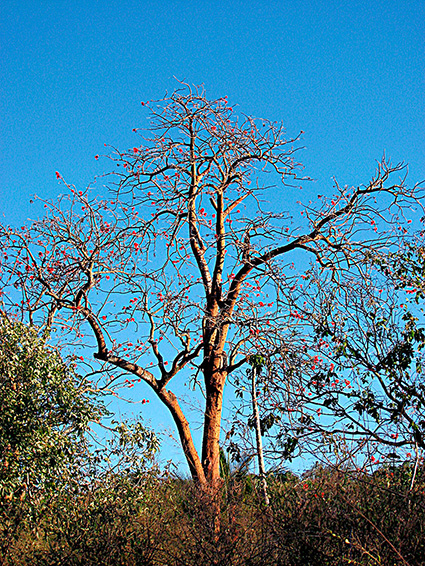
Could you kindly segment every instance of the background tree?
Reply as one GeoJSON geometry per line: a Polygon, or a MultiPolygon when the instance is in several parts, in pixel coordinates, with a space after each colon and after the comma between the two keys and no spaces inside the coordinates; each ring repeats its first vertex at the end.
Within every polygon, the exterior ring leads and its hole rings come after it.
{"type": "MultiPolygon", "coordinates": [[[[302,297],[293,306],[305,322],[303,326],[304,346],[301,350],[289,349],[282,357],[280,365],[266,366],[267,374],[259,376],[259,396],[262,432],[268,440],[267,453],[275,463],[291,459],[302,450],[329,464],[336,462],[360,466],[394,461],[414,456],[418,459],[425,445],[425,388],[423,377],[425,336],[423,326],[407,307],[408,295],[383,273],[380,262],[364,263],[361,277],[341,278],[337,281],[313,268],[304,273],[302,297]]],[[[242,438],[248,439],[247,430],[255,426],[249,409],[248,380],[241,374],[236,381],[239,394],[245,397],[235,417],[233,431],[239,433],[231,442],[231,448],[236,455],[249,448],[242,438]]]]}
{"type": "MultiPolygon", "coordinates": [[[[45,338],[39,338],[35,329],[10,319],[2,312],[0,320],[0,564],[5,560],[10,546],[22,530],[36,528],[42,523],[54,500],[64,503],[69,500],[71,509],[80,495],[121,483],[134,482],[150,468],[159,444],[156,435],[140,422],[109,422],[109,434],[102,444],[97,442],[90,425],[107,416],[108,412],[87,378],[78,375],[73,364],[65,363],[57,349],[48,345],[45,338]]],[[[63,509],[64,514],[69,513],[70,509],[63,509]]]]}
{"type": "Polygon", "coordinates": [[[364,257],[374,250],[397,245],[400,232],[396,229],[404,220],[404,210],[417,201],[418,189],[405,186],[403,166],[381,162],[372,181],[360,187],[335,187],[335,195],[329,199],[318,196],[317,206],[308,205],[295,221],[282,207],[298,182],[299,165],[295,160],[299,138],[285,139],[282,124],[238,116],[225,97],[210,102],[203,91],[188,87],[150,105],[151,123],[147,137],[141,130],[140,145],[109,156],[115,165],[108,198],[98,199],[70,187],[71,193],[45,205],[46,217],[18,230],[3,228],[3,289],[10,288],[10,308],[69,337],[70,331],[86,345],[95,346],[94,357],[108,378],[103,387],[110,387],[125,371],[129,388],[141,380],[150,387],[173,416],[192,477],[202,484],[213,484],[219,477],[219,444],[224,386],[230,375],[249,362],[251,354],[265,354],[271,367],[289,352],[309,347],[299,330],[303,324],[301,312],[293,310],[294,294],[302,295],[301,283],[293,270],[295,260],[305,267],[310,257],[314,264],[329,272],[334,281],[349,269],[361,276],[364,257]],[[205,398],[202,452],[197,452],[183,405],[171,388],[178,378],[200,388],[205,398]]]}
{"type": "Polygon", "coordinates": [[[67,366],[55,349],[47,346],[44,340],[38,337],[35,329],[27,327],[19,322],[14,322],[2,315],[0,322],[0,485],[2,500],[11,500],[16,497],[31,499],[44,489],[56,489],[58,479],[71,466],[76,465],[80,456],[87,448],[84,436],[88,429],[89,423],[100,419],[105,410],[95,398],[87,383],[74,372],[72,366],[67,366]]]}

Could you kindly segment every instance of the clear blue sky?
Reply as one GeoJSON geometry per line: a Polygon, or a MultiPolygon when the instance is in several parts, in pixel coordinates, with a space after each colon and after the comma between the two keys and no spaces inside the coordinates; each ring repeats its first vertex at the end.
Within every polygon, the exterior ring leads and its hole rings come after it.
{"type": "Polygon", "coordinates": [[[158,98],[178,85],[173,77],[197,84],[204,83],[209,97],[227,96],[244,113],[283,121],[290,136],[304,129],[302,158],[307,174],[316,179],[317,192],[330,191],[334,174],[342,184],[367,183],[384,151],[395,161],[409,162],[411,183],[425,179],[425,1],[417,0],[339,1],[335,0],[251,1],[185,1],[3,0],[0,21],[1,51],[0,115],[0,221],[13,224],[23,223],[36,212],[27,204],[32,194],[53,198],[60,190],[54,171],[82,189],[99,173],[107,171],[109,164],[93,159],[108,143],[122,148],[131,147],[134,137],[131,129],[140,125],[144,115],[139,101],[158,98]]]}

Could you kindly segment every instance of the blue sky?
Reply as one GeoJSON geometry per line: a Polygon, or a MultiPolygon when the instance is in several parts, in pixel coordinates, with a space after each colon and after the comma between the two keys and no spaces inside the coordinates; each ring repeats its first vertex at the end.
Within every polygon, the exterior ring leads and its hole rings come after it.
{"type": "Polygon", "coordinates": [[[204,84],[210,98],[227,95],[232,105],[238,104],[241,112],[284,122],[289,137],[304,130],[302,160],[306,174],[316,179],[312,192],[323,193],[331,189],[333,175],[343,184],[367,183],[384,152],[395,161],[408,161],[410,183],[425,179],[425,4],[423,0],[349,1],[325,0],[310,1],[169,1],[19,0],[3,0],[0,27],[1,42],[0,135],[0,222],[21,224],[38,213],[28,204],[31,194],[53,198],[62,190],[55,177],[55,170],[80,189],[88,185],[96,175],[108,171],[108,163],[93,157],[104,151],[104,143],[125,148],[133,145],[132,128],[140,126],[145,118],[139,101],[160,98],[178,85],[174,77],[195,84],[204,84]]]}

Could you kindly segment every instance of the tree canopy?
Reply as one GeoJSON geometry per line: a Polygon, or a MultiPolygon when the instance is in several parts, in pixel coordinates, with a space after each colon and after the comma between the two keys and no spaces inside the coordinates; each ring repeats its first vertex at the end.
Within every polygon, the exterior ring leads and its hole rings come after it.
{"type": "Polygon", "coordinates": [[[0,490],[2,498],[10,499],[14,497],[31,498],[44,491],[55,490],[62,475],[72,474],[87,449],[85,434],[90,422],[99,420],[104,412],[103,407],[73,368],[65,363],[55,348],[47,346],[45,340],[37,335],[36,330],[2,315],[0,319],[0,490]]]}
{"type": "MultiPolygon", "coordinates": [[[[129,388],[145,382],[172,414],[192,476],[203,485],[214,483],[219,477],[221,419],[225,384],[249,364],[252,355],[263,355],[280,391],[306,388],[304,375],[312,376],[301,405],[291,406],[295,399],[290,395],[282,402],[286,415],[300,409],[299,419],[306,419],[305,406],[312,402],[328,408],[335,402],[330,395],[313,393],[322,378],[312,378],[320,364],[331,388],[337,369],[331,355],[320,356],[324,344],[333,340],[341,356],[357,358],[357,349],[347,338],[341,350],[341,296],[352,313],[361,295],[349,296],[349,289],[367,294],[371,289],[373,257],[398,249],[407,229],[407,216],[415,206],[420,207],[421,188],[406,185],[404,165],[381,160],[371,181],[356,187],[334,185],[334,195],[320,195],[295,217],[287,201],[306,180],[297,159],[300,136],[286,138],[282,124],[240,115],[225,98],[209,100],[202,89],[186,86],[159,101],[142,104],[150,110],[151,124],[147,131],[135,129],[140,138],[135,147],[108,155],[114,167],[105,195],[93,196],[93,190],[78,191],[56,175],[70,190],[55,202],[45,202],[45,217],[19,229],[3,227],[2,287],[11,290],[8,308],[47,329],[54,328],[68,340],[91,346],[98,371],[107,376],[101,387],[109,388],[126,374],[129,388]],[[172,385],[180,380],[200,389],[205,400],[202,450],[194,445],[189,419],[172,385]],[[302,385],[297,385],[296,375],[303,372],[302,385]]],[[[391,351],[385,346],[374,361],[385,373],[391,351]]],[[[358,390],[367,392],[359,377],[358,390]]],[[[372,433],[370,426],[362,434],[372,433]]],[[[366,372],[373,373],[366,362],[366,372]]]]}

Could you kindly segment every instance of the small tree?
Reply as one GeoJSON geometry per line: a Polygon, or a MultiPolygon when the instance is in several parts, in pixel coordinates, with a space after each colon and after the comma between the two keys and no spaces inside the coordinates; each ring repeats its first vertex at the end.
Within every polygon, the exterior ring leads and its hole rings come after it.
{"type": "Polygon", "coordinates": [[[264,361],[261,356],[251,356],[250,362],[251,368],[250,372],[251,376],[251,394],[253,417],[256,439],[256,448],[259,473],[263,498],[266,505],[269,505],[269,498],[268,494],[263,446],[262,441],[262,435],[260,415],[258,406],[257,395],[257,387],[256,383],[257,377],[257,373],[260,374],[263,368],[264,361]]]}
{"type": "Polygon", "coordinates": [[[11,540],[15,537],[22,522],[29,517],[34,517],[43,510],[43,504],[71,480],[76,474],[82,461],[86,460],[88,447],[85,434],[91,421],[100,419],[103,409],[70,366],[66,365],[56,350],[47,346],[45,340],[38,337],[36,331],[19,322],[9,320],[3,313],[0,319],[0,539],[0,560],[4,558],[11,540]]]}
{"type": "Polygon", "coordinates": [[[17,497],[30,499],[43,490],[56,489],[58,480],[69,467],[75,466],[86,447],[84,436],[91,421],[98,421],[104,411],[86,385],[62,359],[56,350],[47,346],[44,340],[38,337],[36,331],[19,322],[13,322],[3,315],[0,320],[0,488],[2,498],[9,501],[17,497]]]}
{"type": "MultiPolygon", "coordinates": [[[[260,381],[258,399],[261,431],[267,437],[267,455],[279,463],[292,458],[302,449],[330,463],[336,461],[359,465],[381,464],[415,456],[418,463],[420,453],[425,447],[425,386],[423,378],[425,339],[422,314],[415,303],[421,291],[407,275],[406,256],[397,254],[396,270],[394,257],[377,253],[364,259],[362,273],[357,275],[342,273],[336,281],[332,273],[321,272],[315,266],[303,274],[303,294],[293,295],[293,309],[305,322],[302,328],[304,344],[300,349],[289,348],[283,354],[279,363],[266,367],[267,371],[260,381]],[[406,278],[403,283],[400,279],[400,271],[406,278]],[[410,305],[412,295],[416,298],[410,305]]],[[[232,440],[231,448],[236,454],[247,447],[249,439],[245,428],[254,428],[255,419],[245,417],[252,400],[244,398],[235,416],[233,431],[239,435],[232,440]]],[[[248,381],[241,373],[236,382],[240,397],[248,388],[248,381]]]]}
{"type": "MultiPolygon", "coordinates": [[[[397,282],[381,275],[380,262],[365,267],[365,276],[361,280],[352,278],[337,287],[329,281],[323,281],[309,307],[319,314],[315,317],[315,344],[328,343],[329,347],[325,355],[328,359],[327,372],[321,368],[311,377],[308,384],[323,401],[325,412],[334,415],[334,432],[343,433],[345,437],[357,439],[357,444],[365,446],[373,462],[381,458],[400,458],[403,452],[417,452],[418,447],[425,448],[425,386],[423,378],[425,335],[424,329],[407,307],[408,295],[402,290],[397,289],[397,282]]],[[[375,255],[374,263],[380,256],[375,255]]]]}
{"type": "MultiPolygon", "coordinates": [[[[40,324],[68,333],[72,331],[88,345],[87,333],[95,337],[94,357],[104,372],[114,368],[131,376],[129,387],[143,380],[172,414],[193,479],[210,486],[219,479],[219,444],[224,387],[230,375],[247,364],[252,354],[266,354],[271,366],[290,348],[304,347],[297,330],[304,323],[293,309],[292,295],[301,285],[292,269],[296,260],[304,265],[307,257],[337,278],[345,269],[361,270],[361,258],[375,249],[396,244],[399,232],[391,229],[403,221],[403,209],[417,200],[417,188],[409,189],[397,175],[404,167],[381,162],[371,183],[354,188],[336,186],[336,194],[328,199],[319,196],[317,207],[308,206],[295,221],[285,209],[287,198],[298,184],[300,167],[295,160],[299,138],[285,139],[282,124],[246,117],[240,118],[225,98],[209,101],[202,90],[188,87],[150,105],[151,121],[149,132],[133,149],[112,153],[115,168],[108,198],[94,199],[89,190],[60,197],[57,203],[45,202],[46,217],[21,230],[3,228],[3,286],[21,290],[20,301],[13,298],[10,306],[40,324]],[[182,404],[171,388],[180,376],[201,388],[205,399],[202,450],[197,452],[182,404]]],[[[111,374],[109,384],[119,376],[111,374]]]]}

